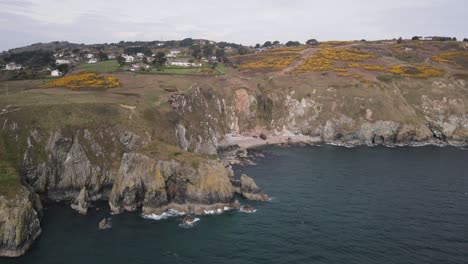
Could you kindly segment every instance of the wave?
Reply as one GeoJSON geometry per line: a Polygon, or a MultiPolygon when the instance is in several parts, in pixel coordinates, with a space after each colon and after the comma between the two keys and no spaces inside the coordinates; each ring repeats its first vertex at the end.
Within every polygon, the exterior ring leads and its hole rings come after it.
{"type": "Polygon", "coordinates": [[[247,208],[244,207],[246,206],[241,206],[239,210],[240,212],[247,213],[256,213],[257,211],[257,209],[251,208],[251,207],[247,209],[247,208]]]}
{"type": "Polygon", "coordinates": [[[168,209],[168,210],[159,215],[157,214],[142,215],[143,218],[146,219],[156,220],[157,221],[179,216],[185,215],[185,213],[178,211],[174,209],[168,209]]]}
{"type": "Polygon", "coordinates": [[[193,227],[196,223],[200,221],[200,218],[195,218],[191,221],[187,221],[178,225],[181,227],[188,228],[193,227]]]}

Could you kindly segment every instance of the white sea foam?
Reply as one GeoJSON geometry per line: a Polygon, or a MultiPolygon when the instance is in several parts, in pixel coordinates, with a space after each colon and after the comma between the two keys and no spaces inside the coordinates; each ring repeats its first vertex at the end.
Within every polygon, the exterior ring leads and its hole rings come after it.
{"type": "Polygon", "coordinates": [[[207,215],[221,214],[225,211],[221,208],[214,210],[204,210],[204,214],[207,215]]]}
{"type": "Polygon", "coordinates": [[[168,210],[159,215],[157,214],[153,214],[145,215],[141,216],[146,219],[157,220],[162,220],[173,217],[185,215],[185,213],[177,211],[178,210],[172,209],[168,209],[168,210]]]}
{"type": "Polygon", "coordinates": [[[246,211],[244,208],[244,206],[241,206],[239,210],[240,212],[247,213],[253,213],[257,212],[257,209],[253,209],[252,211],[246,211]]]}
{"type": "Polygon", "coordinates": [[[200,218],[195,218],[191,221],[188,221],[184,223],[179,224],[179,226],[186,228],[188,228],[193,227],[196,223],[200,221],[200,218]]]}

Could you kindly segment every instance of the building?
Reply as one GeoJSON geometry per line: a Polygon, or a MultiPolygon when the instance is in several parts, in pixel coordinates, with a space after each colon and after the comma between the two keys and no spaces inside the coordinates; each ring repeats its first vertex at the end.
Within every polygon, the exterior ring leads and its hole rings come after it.
{"type": "Polygon", "coordinates": [[[146,64],[142,63],[136,63],[131,65],[130,71],[138,71],[142,69],[146,69],[146,70],[150,69],[150,66],[146,64]]]}
{"type": "Polygon", "coordinates": [[[55,63],[58,65],[66,64],[70,64],[70,61],[69,60],[61,59],[57,59],[55,63]]]}
{"type": "Polygon", "coordinates": [[[171,61],[170,64],[171,66],[188,67],[200,67],[203,65],[200,63],[193,63],[186,61],[171,61]]]}
{"type": "Polygon", "coordinates": [[[139,58],[142,58],[146,56],[142,53],[138,53],[135,55],[139,58]]]}
{"type": "Polygon", "coordinates": [[[116,55],[112,54],[111,54],[107,55],[107,56],[109,60],[113,60],[116,59],[116,55]]]}
{"type": "Polygon", "coordinates": [[[13,62],[10,63],[9,63],[5,66],[5,70],[21,70],[22,68],[23,67],[19,64],[17,64],[13,62]]]}
{"type": "Polygon", "coordinates": [[[125,60],[126,63],[130,63],[134,62],[135,58],[133,56],[125,54],[122,54],[122,56],[125,60]]]}
{"type": "Polygon", "coordinates": [[[54,77],[58,77],[62,75],[62,74],[59,70],[55,69],[57,70],[52,70],[51,72],[51,76],[54,77]]]}
{"type": "Polygon", "coordinates": [[[169,55],[168,53],[166,57],[169,58],[175,58],[182,52],[179,50],[170,50],[169,55]]]}
{"type": "Polygon", "coordinates": [[[98,59],[96,58],[91,58],[88,62],[88,64],[94,64],[98,62],[98,59]]]}

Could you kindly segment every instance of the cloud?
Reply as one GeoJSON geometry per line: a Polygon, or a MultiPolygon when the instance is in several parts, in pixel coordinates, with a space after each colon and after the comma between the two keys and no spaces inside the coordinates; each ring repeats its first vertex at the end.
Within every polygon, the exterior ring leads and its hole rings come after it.
{"type": "Polygon", "coordinates": [[[82,43],[116,42],[122,40],[133,40],[180,39],[185,37],[204,38],[253,44],[270,40],[297,40],[304,41],[309,38],[316,38],[321,40],[336,39],[375,39],[391,37],[434,34],[466,37],[467,33],[464,25],[468,24],[468,17],[462,11],[468,9],[468,3],[463,0],[395,0],[391,1],[375,0],[348,1],[344,0],[313,1],[291,0],[272,0],[268,1],[242,0],[233,1],[203,0],[196,1],[182,0],[174,1],[142,0],[130,2],[123,0],[104,1],[100,0],[58,0],[0,0],[0,33],[8,39],[0,43],[0,50],[40,41],[45,42],[57,40],[65,40],[82,43]]]}

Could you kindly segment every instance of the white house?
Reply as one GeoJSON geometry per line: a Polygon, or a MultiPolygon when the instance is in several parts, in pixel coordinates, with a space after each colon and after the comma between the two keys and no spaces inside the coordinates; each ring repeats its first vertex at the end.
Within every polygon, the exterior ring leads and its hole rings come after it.
{"type": "Polygon", "coordinates": [[[68,64],[70,64],[70,61],[69,60],[61,59],[57,59],[56,62],[57,65],[68,64]]]}
{"type": "Polygon", "coordinates": [[[146,70],[150,69],[150,66],[146,64],[142,63],[135,63],[137,64],[132,64],[130,70],[131,71],[137,71],[141,69],[146,69],[146,70]]]}
{"type": "Polygon", "coordinates": [[[145,55],[142,53],[138,53],[135,55],[139,58],[143,58],[145,55]]]}
{"type": "Polygon", "coordinates": [[[113,60],[116,59],[116,55],[112,54],[111,54],[107,55],[107,56],[109,60],[113,60]]]}
{"type": "Polygon", "coordinates": [[[92,54],[86,54],[86,58],[89,59],[93,58],[95,56],[92,54]]]}
{"type": "Polygon", "coordinates": [[[203,65],[200,63],[191,63],[187,61],[171,61],[170,64],[172,66],[189,67],[200,67],[203,65]]]}
{"type": "Polygon", "coordinates": [[[57,77],[62,75],[62,74],[59,70],[55,69],[57,70],[52,70],[51,73],[52,78],[53,77],[57,77]]]}
{"type": "Polygon", "coordinates": [[[88,64],[94,64],[98,62],[98,59],[96,58],[91,58],[88,62],[88,64]]]}
{"type": "Polygon", "coordinates": [[[19,64],[17,64],[13,62],[10,63],[9,63],[5,66],[5,70],[21,70],[22,68],[23,67],[19,64]]]}
{"type": "Polygon", "coordinates": [[[175,58],[182,52],[179,50],[170,50],[169,55],[168,53],[166,57],[169,58],[175,58]]]}
{"type": "Polygon", "coordinates": [[[127,55],[125,58],[124,56],[126,63],[130,63],[134,62],[135,58],[132,56],[127,55]]]}

